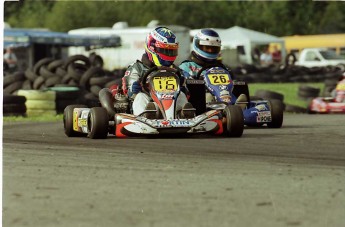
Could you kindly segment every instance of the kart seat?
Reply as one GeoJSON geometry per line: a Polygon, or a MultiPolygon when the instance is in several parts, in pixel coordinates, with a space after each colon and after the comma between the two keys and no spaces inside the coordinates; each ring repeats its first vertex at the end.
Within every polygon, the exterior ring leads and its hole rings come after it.
{"type": "Polygon", "coordinates": [[[247,107],[248,100],[246,95],[244,94],[240,94],[237,99],[235,103],[235,105],[239,105],[243,111],[244,108],[245,110],[246,105],[247,107]]]}

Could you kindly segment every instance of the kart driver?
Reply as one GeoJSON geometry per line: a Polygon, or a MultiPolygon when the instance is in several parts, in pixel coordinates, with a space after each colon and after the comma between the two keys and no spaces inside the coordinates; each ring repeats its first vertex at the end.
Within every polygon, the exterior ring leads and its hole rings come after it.
{"type": "Polygon", "coordinates": [[[344,71],[342,78],[337,84],[336,88],[334,89],[332,93],[333,93],[333,97],[334,97],[336,102],[341,103],[345,103],[345,73],[344,71]]]}
{"type": "MultiPolygon", "coordinates": [[[[148,94],[144,93],[140,84],[140,80],[150,68],[157,66],[174,67],[173,63],[177,57],[179,45],[173,32],[168,27],[157,27],[147,35],[145,43],[145,53],[143,54],[141,59],[128,66],[128,67],[122,80],[122,88],[123,92],[129,99],[133,100],[132,106],[133,114],[137,116],[141,114],[146,110],[157,110],[156,113],[149,112],[145,114],[146,117],[152,119],[158,118],[158,107],[151,99],[148,94]]],[[[180,118],[194,118],[195,110],[192,111],[193,107],[188,101],[186,95],[181,91],[176,102],[176,109],[180,114],[180,118]]],[[[117,90],[115,89],[111,91],[115,97],[116,101],[117,90]]]]}
{"type": "MultiPolygon", "coordinates": [[[[221,44],[221,39],[218,33],[212,29],[203,29],[196,34],[193,38],[192,51],[189,59],[182,62],[179,67],[182,71],[182,76],[189,78],[195,78],[200,70],[204,67],[210,65],[219,65],[226,69],[228,68],[222,64],[220,60],[221,44]]],[[[212,102],[214,98],[211,94],[207,92],[206,95],[206,103],[212,102]]],[[[247,99],[245,95],[241,95],[236,100],[246,103],[247,99]]],[[[232,98],[233,103],[236,99],[235,97],[232,98]]]]}

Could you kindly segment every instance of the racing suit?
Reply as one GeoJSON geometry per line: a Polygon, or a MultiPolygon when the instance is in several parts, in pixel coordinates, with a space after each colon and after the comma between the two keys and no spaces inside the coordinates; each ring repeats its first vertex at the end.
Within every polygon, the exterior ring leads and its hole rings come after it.
{"type": "MultiPolygon", "coordinates": [[[[228,68],[223,65],[217,60],[215,60],[211,62],[205,62],[199,59],[195,56],[194,52],[192,52],[190,58],[190,59],[184,61],[178,66],[181,70],[181,75],[187,79],[192,79],[196,78],[197,75],[200,70],[204,67],[208,65],[216,65],[214,64],[220,65],[226,69],[228,68]]],[[[213,96],[208,92],[206,94],[206,102],[210,102],[214,100],[213,96]]],[[[236,100],[236,98],[231,92],[231,99],[234,104],[236,100]]],[[[200,76],[204,76],[205,71],[204,73],[203,71],[200,76]]]]}
{"type": "MultiPolygon", "coordinates": [[[[151,99],[147,94],[142,91],[140,84],[140,78],[145,75],[146,72],[151,68],[155,66],[148,58],[146,54],[143,54],[141,61],[137,60],[136,62],[132,64],[128,67],[122,80],[122,88],[124,93],[127,94],[128,98],[133,100],[132,107],[134,115],[139,115],[144,112],[147,105],[151,100],[151,99]]],[[[178,111],[182,110],[182,108],[188,101],[186,95],[181,91],[176,102],[176,110],[178,111]]]]}
{"type": "Polygon", "coordinates": [[[340,81],[339,81],[335,89],[335,101],[341,103],[345,103],[345,81],[345,77],[340,81]]]}

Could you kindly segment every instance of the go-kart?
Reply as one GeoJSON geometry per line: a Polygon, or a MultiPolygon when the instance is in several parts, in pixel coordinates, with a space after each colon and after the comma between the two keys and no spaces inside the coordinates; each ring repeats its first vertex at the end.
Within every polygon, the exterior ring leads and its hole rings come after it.
{"type": "MultiPolygon", "coordinates": [[[[341,80],[340,80],[336,86],[336,87],[333,92],[337,92],[337,95],[333,95],[339,97],[338,101],[336,98],[332,97],[317,97],[312,99],[309,104],[307,108],[307,112],[311,114],[318,113],[322,114],[333,113],[345,113],[345,102],[343,102],[339,101],[345,98],[345,82],[341,80]]],[[[344,73],[344,77],[345,79],[345,75],[344,73]]]]}
{"type": "MultiPolygon", "coordinates": [[[[216,64],[203,67],[198,73],[194,80],[202,80],[205,84],[205,89],[213,96],[213,100],[207,100],[206,110],[215,108],[216,105],[218,109],[223,109],[228,106],[236,105],[241,106],[243,112],[245,125],[255,127],[266,125],[270,128],[279,128],[282,126],[283,118],[283,109],[284,111],[283,103],[279,100],[250,100],[250,97],[247,83],[243,81],[239,81],[233,80],[230,72],[226,67],[221,64],[216,64]]],[[[189,90],[193,90],[193,79],[189,79],[187,82],[187,86],[189,90]]],[[[195,101],[191,95],[191,103],[196,106],[198,105],[196,99],[195,101]]]]}
{"type": "MultiPolygon", "coordinates": [[[[113,134],[117,137],[136,136],[145,136],[169,134],[194,134],[207,133],[229,137],[241,137],[244,129],[244,123],[243,112],[239,106],[229,105],[222,109],[212,108],[192,118],[183,118],[176,109],[176,101],[181,91],[180,86],[181,75],[179,71],[173,68],[161,67],[153,67],[145,73],[141,80],[143,91],[149,95],[159,108],[154,110],[150,109],[137,116],[130,113],[115,113],[114,118],[110,117],[106,109],[102,107],[87,108],[79,105],[73,105],[65,107],[63,119],[65,133],[68,137],[79,136],[87,136],[93,139],[102,138],[106,138],[109,134],[113,134]],[[155,112],[156,119],[147,118],[147,113],[155,112]]],[[[205,93],[201,94],[191,94],[195,97],[196,95],[205,96],[205,93]]],[[[204,87],[204,84],[199,84],[199,87],[204,87]]]]}

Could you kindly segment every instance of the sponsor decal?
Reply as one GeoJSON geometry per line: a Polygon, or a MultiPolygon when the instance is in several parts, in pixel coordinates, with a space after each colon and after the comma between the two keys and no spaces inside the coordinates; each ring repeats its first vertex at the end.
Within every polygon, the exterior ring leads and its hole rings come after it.
{"type": "Polygon", "coordinates": [[[79,127],[83,127],[87,126],[87,120],[85,119],[81,119],[81,117],[78,121],[78,125],[79,127]]]}
{"type": "Polygon", "coordinates": [[[271,122],[272,120],[271,114],[270,111],[266,111],[262,112],[258,112],[257,115],[258,113],[257,118],[257,120],[258,124],[260,122],[271,122]]]}
{"type": "Polygon", "coordinates": [[[194,72],[198,71],[198,68],[192,65],[190,65],[189,68],[192,72],[194,72]]]}
{"type": "Polygon", "coordinates": [[[262,111],[267,110],[266,106],[263,104],[261,104],[254,107],[259,111],[262,111]]]}
{"type": "Polygon", "coordinates": [[[190,120],[183,119],[183,120],[178,119],[174,119],[172,120],[162,120],[164,121],[159,120],[152,122],[155,127],[186,127],[191,126],[194,122],[190,120]]]}
{"type": "Polygon", "coordinates": [[[225,70],[221,69],[212,69],[211,68],[210,73],[226,73],[225,70]]]}
{"type": "Polygon", "coordinates": [[[161,99],[173,99],[174,97],[174,95],[172,94],[162,94],[161,97],[161,99]]]}
{"type": "Polygon", "coordinates": [[[231,101],[231,97],[228,95],[224,95],[220,97],[222,101],[229,103],[231,101]]]}
{"type": "Polygon", "coordinates": [[[220,85],[219,88],[221,90],[226,90],[227,88],[228,87],[224,85],[220,85]]]}

